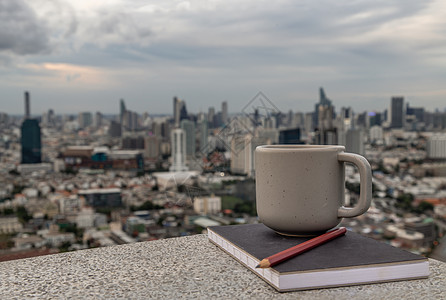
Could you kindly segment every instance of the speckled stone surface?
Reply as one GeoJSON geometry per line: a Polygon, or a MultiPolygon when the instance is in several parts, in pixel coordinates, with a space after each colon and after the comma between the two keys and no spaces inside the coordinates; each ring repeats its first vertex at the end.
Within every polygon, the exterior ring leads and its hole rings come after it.
{"type": "Polygon", "coordinates": [[[193,236],[79,251],[5,262],[0,263],[0,299],[86,299],[90,298],[101,299],[176,299],[180,298],[201,299],[243,299],[247,298],[258,299],[285,298],[290,299],[446,299],[446,264],[435,260],[430,260],[431,272],[429,279],[306,291],[279,293],[255,275],[208,241],[205,235],[193,236]]]}

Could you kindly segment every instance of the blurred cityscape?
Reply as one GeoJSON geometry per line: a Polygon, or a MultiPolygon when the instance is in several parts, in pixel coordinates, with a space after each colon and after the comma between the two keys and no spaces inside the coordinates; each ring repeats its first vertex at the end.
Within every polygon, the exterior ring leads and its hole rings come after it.
{"type": "MultiPolygon", "coordinates": [[[[104,115],[100,112],[76,112],[72,115],[59,115],[51,108],[40,116],[31,114],[31,93],[24,94],[24,114],[19,116],[0,112],[0,261],[82,249],[189,235],[205,232],[206,226],[234,224],[256,223],[254,150],[256,146],[268,144],[344,144],[347,151],[365,155],[373,168],[373,202],[367,213],[359,217],[343,220],[342,225],[356,232],[410,251],[446,261],[446,115],[445,111],[427,111],[422,107],[411,107],[402,96],[390,97],[388,110],[355,112],[349,107],[336,108],[321,87],[312,112],[282,112],[261,91],[238,113],[228,113],[228,101],[223,101],[220,108],[210,107],[207,112],[189,113],[185,100],[173,97],[173,114],[159,115],[132,111],[123,100],[116,101],[116,115],[104,115]]],[[[359,194],[359,174],[353,166],[346,165],[346,206],[354,206],[359,194]]]]}

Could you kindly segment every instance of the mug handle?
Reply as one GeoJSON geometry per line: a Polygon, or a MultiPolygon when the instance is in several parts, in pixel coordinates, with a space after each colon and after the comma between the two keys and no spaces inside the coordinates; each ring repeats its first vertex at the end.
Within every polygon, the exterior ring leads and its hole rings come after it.
{"type": "Polygon", "coordinates": [[[360,215],[366,212],[371,204],[372,192],[372,180],[371,167],[369,163],[363,156],[351,153],[341,152],[343,153],[338,153],[338,160],[344,162],[349,162],[353,164],[358,168],[360,175],[360,193],[359,200],[356,206],[352,208],[348,208],[343,206],[338,209],[338,217],[355,217],[360,215]]]}

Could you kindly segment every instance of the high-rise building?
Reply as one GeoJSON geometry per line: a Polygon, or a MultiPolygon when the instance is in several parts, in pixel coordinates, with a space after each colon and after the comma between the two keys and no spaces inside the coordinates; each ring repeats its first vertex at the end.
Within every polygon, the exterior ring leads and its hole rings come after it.
{"type": "Polygon", "coordinates": [[[318,108],[319,109],[318,116],[318,125],[315,131],[315,143],[322,145],[334,145],[338,143],[338,139],[337,130],[334,126],[333,122],[334,110],[334,106],[324,105],[319,105],[318,108]]]}
{"type": "Polygon", "coordinates": [[[141,149],[145,149],[145,140],[143,136],[129,136],[129,135],[122,138],[122,149],[133,150],[141,149]]]}
{"type": "Polygon", "coordinates": [[[129,131],[136,131],[139,127],[138,118],[139,120],[139,115],[135,112],[128,110],[126,110],[123,117],[122,121],[121,125],[122,123],[123,128],[129,131]]]}
{"type": "Polygon", "coordinates": [[[404,106],[404,98],[402,97],[392,97],[391,102],[391,128],[404,128],[405,117],[404,106]]]}
{"type": "Polygon", "coordinates": [[[208,112],[208,116],[207,116],[208,118],[209,128],[213,128],[215,127],[214,124],[215,111],[214,107],[209,107],[208,112]]]}
{"type": "Polygon", "coordinates": [[[183,119],[184,120],[188,119],[188,114],[185,101],[181,101],[180,118],[180,123],[183,119]]]}
{"type": "Polygon", "coordinates": [[[123,121],[126,110],[126,108],[125,104],[124,99],[120,99],[120,123],[123,124],[123,121]]]}
{"type": "Polygon", "coordinates": [[[151,131],[153,135],[158,137],[161,138],[162,136],[162,127],[161,123],[157,122],[152,122],[152,129],[151,131]]]}
{"type": "Polygon", "coordinates": [[[223,101],[222,104],[222,123],[225,124],[228,122],[228,105],[226,101],[223,101]]]}
{"type": "Polygon", "coordinates": [[[117,122],[112,120],[110,123],[109,130],[109,135],[112,137],[120,137],[122,135],[122,131],[121,124],[117,122]]]}
{"type": "Polygon", "coordinates": [[[25,119],[21,126],[21,152],[22,156],[21,163],[24,164],[36,164],[42,162],[41,147],[41,132],[40,127],[38,121],[34,119],[30,119],[30,106],[29,93],[25,91],[25,119]]]}
{"type": "Polygon", "coordinates": [[[382,114],[378,112],[369,112],[368,116],[369,118],[369,123],[371,127],[376,126],[380,126],[382,123],[382,114]]]}
{"type": "Polygon", "coordinates": [[[222,121],[222,112],[217,112],[214,116],[214,120],[213,124],[215,128],[220,127],[224,125],[222,121]]]}
{"type": "Polygon", "coordinates": [[[346,150],[349,152],[364,155],[364,138],[363,131],[360,129],[349,129],[346,134],[346,150]]]}
{"type": "Polygon", "coordinates": [[[49,108],[48,112],[45,112],[42,114],[41,123],[40,125],[43,127],[54,127],[56,124],[56,118],[53,110],[49,108]]]}
{"type": "Polygon", "coordinates": [[[30,103],[29,92],[27,91],[25,91],[25,119],[29,119],[30,117],[30,103]]]}
{"type": "Polygon", "coordinates": [[[319,102],[315,104],[315,108],[313,122],[314,127],[318,127],[319,125],[319,117],[320,111],[319,107],[321,106],[330,107],[328,108],[333,107],[332,111],[333,115],[331,118],[332,120],[335,116],[334,115],[334,108],[332,105],[332,101],[328,98],[326,96],[323,88],[321,87],[319,91],[320,97],[319,102]]]}
{"type": "Polygon", "coordinates": [[[96,112],[94,120],[94,126],[95,128],[99,128],[102,124],[103,118],[103,116],[101,112],[96,112]]]}
{"type": "Polygon", "coordinates": [[[208,123],[206,120],[202,120],[198,125],[199,129],[200,145],[200,152],[204,154],[208,154],[211,149],[209,149],[208,138],[208,123]]]}
{"type": "Polygon", "coordinates": [[[195,125],[193,121],[187,120],[182,120],[181,123],[181,129],[183,129],[186,137],[186,154],[189,158],[195,155],[195,149],[196,145],[195,140],[195,125]]]}
{"type": "Polygon", "coordinates": [[[407,103],[406,111],[406,115],[414,115],[417,121],[420,122],[424,122],[425,109],[422,107],[410,107],[409,103],[407,103]]]}
{"type": "Polygon", "coordinates": [[[304,143],[301,140],[301,135],[300,128],[297,128],[293,129],[289,129],[281,130],[279,134],[279,144],[300,144],[304,143]]]}
{"type": "Polygon", "coordinates": [[[304,129],[305,125],[305,117],[304,113],[300,112],[295,112],[293,116],[290,121],[290,127],[293,128],[299,128],[304,129]]]}
{"type": "Polygon", "coordinates": [[[81,112],[78,114],[78,118],[79,128],[85,128],[93,124],[93,120],[91,112],[81,112]]]}
{"type": "Polygon", "coordinates": [[[354,127],[354,120],[353,111],[351,107],[342,107],[341,110],[339,118],[340,120],[339,128],[345,131],[349,129],[354,127]]]}
{"type": "Polygon", "coordinates": [[[145,137],[145,144],[144,157],[148,159],[158,159],[160,155],[160,139],[159,137],[155,135],[150,135],[152,136],[145,137]]]}
{"type": "Polygon", "coordinates": [[[305,113],[304,122],[304,127],[307,134],[313,131],[314,129],[314,120],[313,122],[314,117],[314,113],[308,112],[309,113],[305,113]]]}
{"type": "Polygon", "coordinates": [[[165,138],[170,138],[171,136],[171,127],[169,123],[167,122],[162,122],[161,125],[161,136],[165,138]]]}
{"type": "Polygon", "coordinates": [[[21,130],[21,147],[22,157],[21,164],[30,164],[41,163],[41,133],[39,124],[37,120],[33,119],[27,119],[22,123],[21,130]]]}
{"type": "Polygon", "coordinates": [[[187,171],[188,169],[186,165],[186,136],[184,130],[180,128],[175,128],[177,129],[172,130],[171,135],[172,151],[171,149],[172,157],[172,164],[169,170],[175,172],[187,171]]]}
{"type": "Polygon", "coordinates": [[[174,97],[173,100],[173,111],[174,127],[178,127],[180,123],[180,117],[182,105],[182,101],[180,100],[176,97],[174,97]]]}
{"type": "Polygon", "coordinates": [[[255,175],[254,153],[257,146],[264,145],[271,145],[271,140],[267,137],[253,137],[249,134],[245,135],[241,135],[233,137],[231,141],[231,163],[230,167],[232,172],[238,174],[245,174],[250,177],[254,177],[255,175]]]}
{"type": "Polygon", "coordinates": [[[383,137],[383,130],[381,126],[375,125],[371,127],[369,131],[369,138],[370,142],[375,143],[382,143],[383,137]]]}

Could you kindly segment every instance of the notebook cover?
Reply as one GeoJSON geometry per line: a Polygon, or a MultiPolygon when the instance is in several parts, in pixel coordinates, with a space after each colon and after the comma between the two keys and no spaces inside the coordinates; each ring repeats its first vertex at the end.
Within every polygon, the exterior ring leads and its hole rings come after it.
{"type": "MultiPolygon", "coordinates": [[[[277,265],[272,268],[280,273],[301,272],[324,269],[357,267],[381,264],[393,264],[425,261],[427,258],[409,252],[369,238],[360,235],[350,231],[344,235],[277,265]]],[[[288,237],[280,235],[262,224],[244,224],[246,225],[214,226],[208,227],[214,232],[244,251],[260,261],[265,258],[303,242],[311,238],[288,237]]]]}

